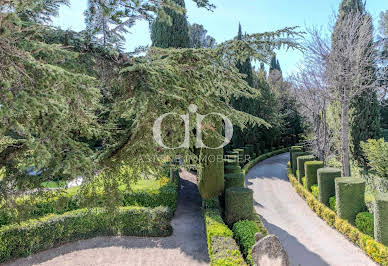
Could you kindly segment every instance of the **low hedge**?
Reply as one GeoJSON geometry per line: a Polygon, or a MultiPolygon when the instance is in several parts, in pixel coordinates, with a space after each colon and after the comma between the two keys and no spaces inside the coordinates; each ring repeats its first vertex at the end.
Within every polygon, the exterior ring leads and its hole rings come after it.
{"type": "Polygon", "coordinates": [[[99,236],[116,235],[145,236],[169,236],[172,232],[170,221],[172,217],[172,213],[170,209],[166,207],[159,207],[154,209],[141,207],[122,207],[115,215],[100,208],[90,209],[82,209],[66,213],[62,215],[51,215],[35,220],[30,220],[17,224],[2,227],[0,230],[0,262],[4,262],[11,259],[23,256],[27,256],[33,253],[53,247],[59,244],[71,241],[99,236]]]}
{"type": "Polygon", "coordinates": [[[372,237],[374,237],[374,217],[371,213],[367,212],[360,212],[356,217],[355,223],[357,228],[363,233],[368,235],[372,237]]]}
{"type": "Polygon", "coordinates": [[[334,211],[335,212],[337,212],[336,203],[336,197],[334,196],[332,197],[330,197],[329,200],[330,209],[334,211]]]}
{"type": "Polygon", "coordinates": [[[221,216],[221,211],[218,199],[214,199],[210,200],[203,200],[203,212],[208,248],[208,252],[210,260],[211,265],[231,265],[229,266],[238,265],[246,265],[242,255],[233,237],[233,233],[224,222],[221,216]]]}
{"type": "Polygon", "coordinates": [[[317,200],[312,194],[301,185],[292,173],[290,169],[288,169],[288,175],[290,182],[296,191],[301,197],[305,199],[310,208],[317,213],[317,215],[327,222],[327,224],[335,228],[344,235],[350,240],[357,245],[368,255],[376,262],[384,266],[388,266],[388,247],[376,241],[371,237],[363,233],[358,229],[345,220],[337,216],[336,213],[317,200]]]}
{"type": "Polygon", "coordinates": [[[233,225],[233,232],[235,240],[237,241],[244,256],[249,265],[254,265],[251,254],[251,250],[253,246],[256,242],[255,237],[254,237],[256,233],[260,232],[260,230],[256,222],[248,220],[245,220],[237,222],[233,225]]]}
{"type": "Polygon", "coordinates": [[[289,150],[289,148],[285,148],[277,150],[276,150],[259,156],[253,160],[249,162],[242,168],[244,175],[257,164],[262,161],[274,156],[277,155],[288,152],[289,150]]]}
{"type": "Polygon", "coordinates": [[[311,189],[312,193],[316,199],[319,199],[319,190],[318,185],[315,185],[311,186],[311,189]]]}
{"type": "MultiPolygon", "coordinates": [[[[8,208],[0,208],[0,226],[3,226],[30,219],[35,219],[50,214],[61,214],[82,208],[81,197],[79,194],[77,189],[71,188],[57,195],[52,193],[48,193],[43,196],[36,197],[32,199],[28,198],[17,200],[17,207],[12,209],[8,208]]],[[[175,212],[176,208],[178,193],[178,187],[179,179],[175,178],[173,183],[168,183],[157,189],[147,190],[129,191],[123,192],[123,206],[134,206],[154,208],[160,206],[166,206],[170,208],[175,212]]]]}

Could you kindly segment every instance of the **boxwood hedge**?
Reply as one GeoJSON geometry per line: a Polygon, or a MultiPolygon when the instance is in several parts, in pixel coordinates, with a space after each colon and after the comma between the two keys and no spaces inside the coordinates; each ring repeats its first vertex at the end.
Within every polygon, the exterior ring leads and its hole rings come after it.
{"type": "Polygon", "coordinates": [[[355,222],[356,227],[362,232],[372,237],[374,237],[374,215],[368,212],[362,212],[358,214],[357,214],[355,222]]]}

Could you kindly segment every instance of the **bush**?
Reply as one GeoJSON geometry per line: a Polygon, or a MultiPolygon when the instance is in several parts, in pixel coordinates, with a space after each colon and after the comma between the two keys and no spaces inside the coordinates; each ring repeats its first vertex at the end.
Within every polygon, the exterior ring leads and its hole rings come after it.
{"type": "Polygon", "coordinates": [[[317,173],[319,194],[319,201],[327,206],[329,206],[329,198],[335,195],[335,178],[340,177],[341,177],[341,171],[340,169],[332,168],[320,168],[322,169],[318,169],[317,173]]]}
{"type": "Polygon", "coordinates": [[[239,156],[239,160],[240,164],[241,165],[245,164],[245,158],[244,149],[235,149],[232,151],[238,152],[239,156]]]}
{"type": "Polygon", "coordinates": [[[356,227],[363,233],[368,235],[372,237],[374,237],[374,218],[372,214],[368,212],[362,212],[358,214],[357,214],[355,222],[356,227]]]}
{"type": "Polygon", "coordinates": [[[251,250],[253,246],[256,242],[254,237],[257,232],[260,232],[260,230],[256,223],[257,222],[246,220],[242,221],[239,221],[233,225],[233,229],[234,237],[241,249],[243,254],[247,261],[249,265],[254,265],[251,254],[251,250]]]}
{"type": "Polygon", "coordinates": [[[305,170],[305,172],[307,188],[311,191],[311,187],[316,184],[318,184],[317,181],[317,170],[324,167],[324,163],[321,161],[307,161],[304,166],[305,170]]]}
{"type": "Polygon", "coordinates": [[[318,185],[313,185],[312,187],[311,185],[311,189],[313,196],[314,194],[314,197],[318,199],[319,197],[319,190],[318,185]]]}
{"type": "Polygon", "coordinates": [[[288,174],[290,182],[300,196],[305,199],[307,203],[311,208],[319,216],[326,221],[329,226],[333,226],[350,240],[357,245],[368,255],[377,263],[384,266],[388,266],[388,247],[375,241],[374,239],[367,235],[363,233],[355,227],[350,224],[346,221],[338,217],[335,212],[334,212],[328,208],[323,204],[314,198],[312,194],[302,186],[292,174],[291,169],[288,169],[288,174]]]}
{"type": "Polygon", "coordinates": [[[224,166],[224,172],[225,174],[240,173],[242,170],[240,166],[238,165],[232,165],[228,164],[224,166]]]}
{"type": "Polygon", "coordinates": [[[361,142],[361,145],[362,149],[368,160],[368,163],[372,169],[373,170],[382,178],[388,179],[388,142],[384,142],[384,138],[382,138],[378,140],[372,139],[368,140],[368,142],[361,142]]]}
{"type": "Polygon", "coordinates": [[[374,233],[376,241],[377,241],[385,245],[388,245],[388,194],[378,194],[375,198],[375,224],[374,222],[375,229],[374,233]]]}
{"type": "Polygon", "coordinates": [[[84,209],[68,212],[62,215],[51,215],[35,220],[31,220],[3,227],[0,230],[0,262],[4,262],[10,259],[29,255],[36,252],[53,247],[59,244],[71,241],[99,236],[112,235],[151,236],[166,236],[171,235],[172,229],[170,222],[173,213],[166,207],[159,207],[154,209],[138,207],[124,207],[115,215],[102,209],[84,209]]]}
{"type": "Polygon", "coordinates": [[[238,247],[233,237],[233,233],[225,224],[221,216],[221,212],[218,199],[214,199],[210,200],[203,200],[203,210],[206,234],[207,238],[209,258],[210,258],[211,265],[246,265],[238,247]]]}
{"type": "Polygon", "coordinates": [[[233,187],[226,190],[225,195],[225,217],[227,224],[231,225],[238,221],[252,218],[253,212],[253,190],[246,188],[239,188],[233,187]]]}
{"type": "Polygon", "coordinates": [[[303,146],[291,146],[290,151],[290,159],[291,169],[293,169],[295,167],[297,167],[293,165],[293,160],[294,162],[293,157],[295,152],[303,152],[303,146]]]}
{"type": "Polygon", "coordinates": [[[305,171],[305,164],[306,162],[315,160],[315,157],[312,155],[307,155],[305,156],[300,156],[296,158],[297,169],[298,173],[297,172],[297,177],[299,181],[300,183],[303,176],[304,177],[306,176],[305,171]]]}
{"type": "Polygon", "coordinates": [[[365,181],[359,178],[349,177],[344,177],[342,178],[338,178],[335,180],[336,194],[336,203],[337,213],[339,217],[346,220],[350,223],[354,225],[355,223],[355,219],[358,213],[364,211],[366,207],[365,204],[365,181]]]}
{"type": "Polygon", "coordinates": [[[337,212],[336,203],[336,197],[334,196],[332,197],[330,197],[329,201],[330,209],[336,212],[337,212]]]}
{"type": "Polygon", "coordinates": [[[245,186],[245,182],[243,173],[241,172],[237,173],[229,174],[225,174],[225,190],[232,187],[243,187],[245,186]]]}
{"type": "Polygon", "coordinates": [[[294,152],[292,157],[292,161],[293,160],[291,164],[292,166],[292,171],[295,176],[297,169],[298,171],[297,166],[297,158],[301,156],[312,155],[308,152],[294,152]]]}

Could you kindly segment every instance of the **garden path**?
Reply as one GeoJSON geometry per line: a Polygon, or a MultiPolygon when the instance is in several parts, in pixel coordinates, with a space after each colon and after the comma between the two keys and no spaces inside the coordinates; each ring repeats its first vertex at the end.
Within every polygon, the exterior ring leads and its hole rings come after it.
{"type": "Polygon", "coordinates": [[[300,196],[295,191],[288,180],[286,167],[289,160],[289,154],[285,153],[268,159],[260,163],[250,170],[246,176],[246,183],[249,188],[253,189],[254,193],[255,207],[268,231],[278,237],[289,254],[291,265],[314,266],[328,265],[335,266],[362,266],[377,265],[358,248],[341,234],[329,226],[314,213],[300,196]]]}
{"type": "Polygon", "coordinates": [[[185,171],[181,173],[181,188],[176,213],[171,223],[174,230],[172,236],[164,238],[130,237],[101,237],[65,244],[57,248],[44,251],[26,258],[19,259],[7,264],[15,266],[29,265],[72,266],[78,265],[82,266],[93,265],[115,265],[152,266],[160,265],[175,266],[208,265],[209,262],[205,232],[201,207],[201,198],[198,191],[196,181],[196,176],[185,171]]]}

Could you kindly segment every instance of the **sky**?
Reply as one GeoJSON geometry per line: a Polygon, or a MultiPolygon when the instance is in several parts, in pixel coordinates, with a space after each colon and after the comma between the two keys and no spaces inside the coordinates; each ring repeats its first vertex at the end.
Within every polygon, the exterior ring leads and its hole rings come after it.
{"type": "MultiPolygon", "coordinates": [[[[238,28],[238,24],[241,23],[243,32],[254,33],[272,31],[291,26],[299,26],[302,31],[309,27],[313,26],[322,27],[322,31],[328,31],[328,25],[333,19],[334,14],[338,9],[341,0],[226,0],[211,0],[212,3],[216,5],[216,9],[212,12],[203,9],[197,8],[195,3],[190,0],[186,0],[187,15],[189,23],[195,23],[202,24],[208,30],[208,34],[215,38],[218,43],[234,38],[237,34],[238,28]]],[[[87,6],[87,0],[70,0],[70,7],[61,7],[58,17],[54,18],[53,24],[64,29],[71,29],[77,31],[85,30],[84,17],[83,13],[87,6]]],[[[128,52],[133,50],[137,47],[151,44],[148,22],[142,21],[138,21],[127,36],[126,49],[128,52]]],[[[297,70],[297,66],[303,56],[301,52],[289,50],[281,50],[276,52],[284,75],[288,76],[297,70]]],[[[388,0],[366,0],[366,9],[373,16],[375,23],[375,28],[377,28],[379,15],[381,11],[388,10],[388,0]]]]}

